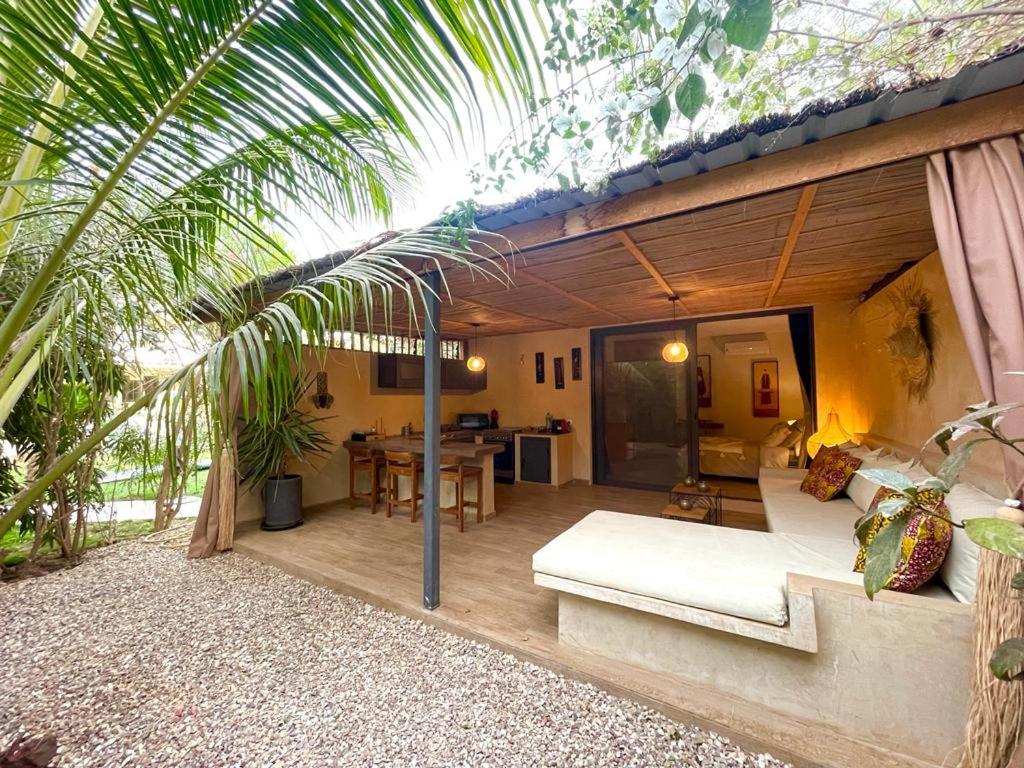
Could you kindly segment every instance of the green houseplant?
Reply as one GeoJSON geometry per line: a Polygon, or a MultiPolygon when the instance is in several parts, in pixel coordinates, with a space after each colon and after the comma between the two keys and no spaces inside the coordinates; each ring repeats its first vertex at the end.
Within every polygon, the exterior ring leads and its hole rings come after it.
{"type": "MultiPolygon", "coordinates": [[[[924,500],[924,492],[932,490],[948,493],[957,482],[975,449],[985,443],[995,443],[1024,456],[1024,437],[1011,437],[1004,433],[1000,425],[1007,413],[1021,408],[1022,404],[1001,404],[982,402],[968,407],[961,418],[944,424],[929,440],[940,448],[946,457],[933,476],[916,483],[902,473],[887,469],[860,469],[859,474],[895,492],[894,497],[881,502],[858,521],[857,530],[859,539],[877,515],[890,521],[868,544],[864,580],[865,591],[869,597],[884,589],[889,576],[900,561],[902,539],[910,518],[916,514],[933,515],[935,509],[924,500]]],[[[962,528],[969,538],[979,546],[1017,560],[1024,560],[1024,514],[1019,500],[1008,498],[996,517],[969,518],[961,522],[949,521],[954,527],[962,528]]],[[[1004,680],[1024,677],[1024,638],[1010,638],[1002,641],[992,654],[990,665],[993,675],[1004,680]]],[[[1011,579],[1014,590],[1024,591],[1024,571],[1011,579]]]]}
{"type": "Polygon", "coordinates": [[[298,411],[297,404],[312,383],[312,379],[304,380],[301,374],[296,374],[277,408],[257,415],[240,430],[238,441],[238,456],[245,486],[255,489],[262,484],[265,514],[262,526],[265,530],[284,530],[301,525],[302,479],[300,475],[285,473],[289,457],[310,464],[310,458],[318,454],[328,454],[333,446],[329,438],[318,426],[326,418],[298,411]]]}

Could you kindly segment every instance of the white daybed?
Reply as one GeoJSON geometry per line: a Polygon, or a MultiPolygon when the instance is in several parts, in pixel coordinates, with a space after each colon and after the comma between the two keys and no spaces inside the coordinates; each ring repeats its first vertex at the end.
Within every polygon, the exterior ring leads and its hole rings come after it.
{"type": "MultiPolygon", "coordinates": [[[[940,581],[913,595],[884,592],[870,602],[864,595],[861,575],[851,571],[857,548],[851,531],[862,510],[848,496],[824,503],[798,491],[803,470],[762,470],[760,483],[770,533],[717,527],[597,510],[539,550],[532,558],[536,584],[559,591],[559,641],[658,672],[672,674],[763,706],[764,722],[732,724],[770,739],[777,717],[791,717],[814,740],[827,733],[855,744],[866,740],[907,758],[905,764],[941,764],[959,745],[966,716],[971,652],[972,605],[962,599],[972,599],[978,553],[964,536],[956,536],[940,581]]],[[[989,514],[999,502],[975,489],[948,500],[955,518],[989,514]]],[[[852,489],[863,504],[873,487],[852,489]]]]}

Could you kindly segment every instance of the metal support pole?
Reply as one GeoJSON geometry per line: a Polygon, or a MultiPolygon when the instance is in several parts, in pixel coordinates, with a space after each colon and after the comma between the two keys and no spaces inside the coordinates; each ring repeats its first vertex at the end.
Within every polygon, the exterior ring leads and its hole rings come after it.
{"type": "Polygon", "coordinates": [[[440,606],[440,372],[441,368],[440,349],[440,273],[435,271],[426,275],[426,282],[435,293],[425,295],[425,368],[424,391],[424,441],[423,596],[424,607],[432,611],[440,606]]]}

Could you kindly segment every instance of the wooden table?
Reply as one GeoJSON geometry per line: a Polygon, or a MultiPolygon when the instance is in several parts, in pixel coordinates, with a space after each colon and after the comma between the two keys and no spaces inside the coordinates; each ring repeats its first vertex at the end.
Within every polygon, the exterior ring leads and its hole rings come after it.
{"type": "Polygon", "coordinates": [[[688,486],[682,483],[678,483],[670,490],[670,503],[661,511],[661,517],[717,525],[721,525],[722,517],[722,492],[719,486],[710,485],[704,490],[699,489],[696,485],[688,486]],[[684,509],[680,504],[685,500],[690,501],[691,509],[684,509]]]}
{"type": "MultiPolygon", "coordinates": [[[[480,491],[481,512],[484,520],[496,515],[494,500],[494,455],[504,450],[504,445],[493,443],[478,444],[472,441],[458,440],[441,440],[441,454],[461,457],[469,464],[481,466],[483,470],[480,491]]],[[[366,441],[347,440],[342,443],[346,449],[357,448],[370,448],[375,450],[405,452],[423,456],[425,449],[423,437],[395,437],[366,441]]],[[[442,483],[441,488],[442,495],[446,494],[446,487],[452,483],[442,483]]],[[[442,498],[441,506],[446,506],[450,504],[442,498]]]]}

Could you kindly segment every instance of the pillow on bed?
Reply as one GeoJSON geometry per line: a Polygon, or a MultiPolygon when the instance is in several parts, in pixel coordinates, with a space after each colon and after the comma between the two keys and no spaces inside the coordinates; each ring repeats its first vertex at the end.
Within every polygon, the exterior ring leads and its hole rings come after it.
{"type": "Polygon", "coordinates": [[[779,422],[773,426],[761,441],[762,445],[770,447],[776,447],[781,445],[784,440],[788,437],[791,431],[791,427],[785,422],[779,422]]]}
{"type": "Polygon", "coordinates": [[[822,448],[814,458],[806,475],[801,483],[800,490],[823,502],[831,500],[845,490],[852,477],[861,464],[861,460],[841,450],[834,448],[822,448]]]}

